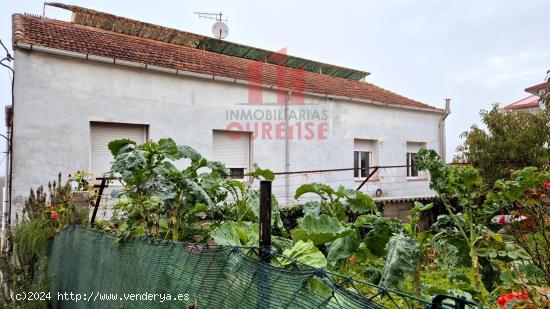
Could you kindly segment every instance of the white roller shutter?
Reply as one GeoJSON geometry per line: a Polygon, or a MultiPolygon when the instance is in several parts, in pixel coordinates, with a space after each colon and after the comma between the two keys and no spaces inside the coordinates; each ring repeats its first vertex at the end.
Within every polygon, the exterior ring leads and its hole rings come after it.
{"type": "Polygon", "coordinates": [[[249,169],[250,155],[250,133],[246,132],[220,131],[216,130],[213,133],[213,159],[222,162],[229,168],[243,168],[247,171],[249,169]]]}
{"type": "Polygon", "coordinates": [[[421,148],[425,148],[426,147],[426,143],[422,142],[407,142],[407,153],[417,153],[421,148]]]}
{"type": "Polygon", "coordinates": [[[112,155],[107,147],[108,143],[113,140],[126,138],[135,141],[138,145],[147,141],[147,126],[143,125],[122,124],[116,123],[101,123],[91,122],[91,147],[90,170],[96,177],[100,177],[106,172],[110,171],[111,163],[114,160],[112,155]]]}
{"type": "Polygon", "coordinates": [[[372,166],[377,165],[379,164],[378,159],[378,141],[376,140],[364,139],[355,139],[354,142],[354,150],[357,151],[369,152],[371,153],[370,158],[370,165],[372,166]]]}
{"type": "Polygon", "coordinates": [[[374,145],[375,141],[371,140],[359,139],[355,139],[354,142],[354,150],[357,151],[361,151],[374,153],[374,145]]]}

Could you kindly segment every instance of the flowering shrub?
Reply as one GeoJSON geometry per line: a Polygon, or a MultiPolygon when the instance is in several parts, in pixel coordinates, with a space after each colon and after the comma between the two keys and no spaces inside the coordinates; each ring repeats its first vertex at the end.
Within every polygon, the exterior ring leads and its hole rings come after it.
{"type": "Polygon", "coordinates": [[[58,212],[56,211],[51,211],[50,214],[50,218],[53,220],[57,218],[58,216],[58,212]]]}
{"type": "Polygon", "coordinates": [[[524,301],[525,302],[529,300],[528,291],[524,290],[521,290],[517,292],[512,292],[508,294],[500,295],[497,300],[496,302],[500,307],[504,309],[508,303],[509,303],[514,300],[524,301]]]}
{"type": "Polygon", "coordinates": [[[63,184],[59,173],[58,179],[48,183],[47,189],[41,186],[35,190],[31,190],[29,198],[25,202],[22,215],[16,219],[15,228],[8,235],[15,248],[11,255],[5,254],[0,255],[0,272],[2,276],[3,289],[0,289],[0,308],[49,308],[47,301],[32,302],[22,299],[18,300],[11,298],[11,292],[17,293],[26,292],[40,292],[47,291],[47,276],[46,267],[47,263],[46,252],[48,243],[53,236],[70,224],[81,223],[75,214],[75,203],[71,193],[71,178],[63,184]]]}
{"type": "Polygon", "coordinates": [[[533,167],[529,167],[513,172],[510,180],[500,180],[496,182],[494,191],[487,194],[485,202],[485,211],[491,213],[499,213],[507,218],[503,231],[514,238],[515,243],[525,250],[534,264],[543,272],[546,284],[550,284],[550,234],[547,232],[550,228],[550,175],[548,165],[540,170],[533,167]]]}

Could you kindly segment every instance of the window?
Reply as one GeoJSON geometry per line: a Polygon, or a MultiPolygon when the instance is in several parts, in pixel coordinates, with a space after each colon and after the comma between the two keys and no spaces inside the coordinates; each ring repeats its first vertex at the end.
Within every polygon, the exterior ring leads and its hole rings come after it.
{"type": "Polygon", "coordinates": [[[250,132],[237,132],[231,131],[213,130],[213,159],[222,162],[229,170],[229,177],[237,179],[245,179],[244,174],[248,172],[250,164],[250,132]]]}
{"type": "Polygon", "coordinates": [[[416,153],[407,153],[407,177],[418,177],[418,171],[415,164],[414,159],[414,155],[415,157],[416,153]]]}
{"type": "Polygon", "coordinates": [[[367,177],[370,172],[370,163],[372,160],[372,154],[371,152],[361,151],[354,151],[354,177],[357,178],[363,178],[367,177]]]}
{"type": "Polygon", "coordinates": [[[415,154],[422,148],[426,148],[426,144],[422,142],[407,142],[406,163],[406,174],[407,178],[412,179],[424,179],[425,175],[417,169],[416,165],[414,161],[415,154]]]}
{"type": "Polygon", "coordinates": [[[138,144],[141,144],[147,141],[148,125],[141,125],[114,123],[91,122],[90,125],[91,150],[90,155],[90,171],[97,177],[101,177],[110,170],[113,157],[110,151],[107,147],[108,143],[114,140],[126,138],[134,141],[138,144]]]}
{"type": "Polygon", "coordinates": [[[229,177],[236,179],[244,179],[245,169],[243,168],[229,168],[230,172],[229,177]]]}
{"type": "Polygon", "coordinates": [[[377,144],[375,140],[355,139],[354,142],[354,178],[367,178],[372,171],[371,168],[376,165],[376,156],[377,144]]]}

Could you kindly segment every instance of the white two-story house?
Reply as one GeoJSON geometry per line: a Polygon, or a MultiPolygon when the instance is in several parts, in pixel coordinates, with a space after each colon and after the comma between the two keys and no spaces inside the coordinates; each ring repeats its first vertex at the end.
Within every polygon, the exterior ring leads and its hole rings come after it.
{"type": "Polygon", "coordinates": [[[226,163],[232,177],[240,178],[256,164],[279,173],[273,185],[273,192],[281,204],[292,204],[295,190],[300,184],[317,181],[356,189],[370,173],[372,178],[360,189],[379,199],[396,202],[433,196],[427,178],[414,167],[413,156],[422,147],[432,148],[445,155],[444,118],[450,112],[402,96],[364,81],[368,73],[233,43],[74,6],[53,4],[74,12],[71,22],[20,14],[13,15],[13,42],[15,62],[15,100],[11,109],[12,148],[8,181],[12,217],[20,210],[31,187],[46,183],[60,172],[67,175],[77,170],[91,171],[98,177],[108,171],[112,158],[106,146],[113,139],[130,138],[140,143],[171,136],[178,144],[190,145],[206,157],[226,163]],[[375,166],[383,166],[374,173],[375,166]]]}

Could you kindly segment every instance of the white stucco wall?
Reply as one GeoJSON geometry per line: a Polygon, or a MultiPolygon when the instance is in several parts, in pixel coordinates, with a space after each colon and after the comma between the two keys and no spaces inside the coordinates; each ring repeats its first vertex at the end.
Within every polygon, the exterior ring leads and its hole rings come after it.
{"type": "MultiPolygon", "coordinates": [[[[13,213],[18,211],[31,188],[55,178],[58,172],[66,175],[78,170],[90,170],[90,121],[149,124],[149,137],[154,140],[164,137],[173,137],[177,143],[190,145],[207,157],[212,156],[212,129],[224,129],[227,125],[226,112],[248,101],[248,87],[241,85],[185,77],[26,51],[16,50],[13,162],[13,213]]],[[[439,149],[439,120],[442,114],[325,99],[311,96],[305,96],[306,108],[329,111],[327,140],[311,140],[289,141],[289,171],[353,167],[354,138],[374,139],[378,141],[378,165],[404,165],[407,141],[425,142],[428,148],[439,149]]],[[[372,192],[381,187],[385,196],[420,196],[430,194],[427,181],[407,181],[405,168],[380,170],[380,182],[368,184],[364,190],[372,192]]],[[[285,140],[266,140],[259,138],[253,141],[252,161],[277,172],[284,171],[285,140]]],[[[310,181],[323,181],[335,186],[340,184],[356,188],[352,171],[290,176],[290,193],[293,194],[298,185],[310,181]]],[[[284,199],[284,177],[279,177],[274,186],[274,194],[284,199]]],[[[264,90],[264,101],[276,103],[276,92],[264,90]]]]}

